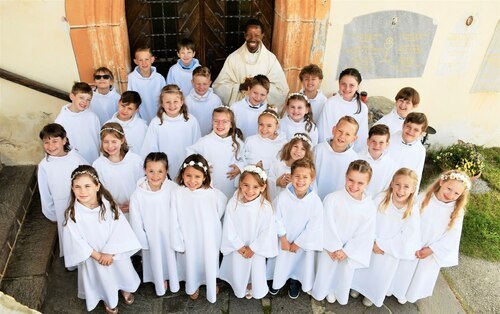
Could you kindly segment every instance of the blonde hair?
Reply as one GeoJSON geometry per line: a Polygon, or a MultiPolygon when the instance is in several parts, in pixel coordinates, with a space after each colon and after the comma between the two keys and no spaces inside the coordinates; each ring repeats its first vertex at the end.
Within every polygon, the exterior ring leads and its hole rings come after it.
{"type": "MultiPolygon", "coordinates": [[[[264,191],[260,194],[262,195],[261,205],[263,204],[266,199],[270,204],[271,202],[269,195],[268,190],[267,180],[264,180],[258,173],[244,170],[241,174],[240,177],[237,192],[237,198],[240,199],[241,197],[241,182],[248,176],[252,176],[257,182],[260,187],[266,186],[265,187],[264,191]]],[[[262,167],[258,165],[255,166],[262,169],[262,167]]]]}
{"type": "Polygon", "coordinates": [[[178,86],[174,84],[168,84],[162,88],[159,98],[159,108],[158,106],[157,116],[160,120],[160,125],[163,124],[163,113],[166,113],[164,107],[163,109],[162,104],[163,96],[167,94],[175,94],[179,96],[182,103],[179,113],[183,115],[185,121],[189,120],[188,108],[184,101],[184,96],[182,92],[178,86]]]}
{"type": "MultiPolygon", "coordinates": [[[[458,170],[450,170],[445,172],[429,186],[426,192],[420,208],[420,213],[422,214],[429,203],[432,196],[439,191],[441,187],[440,182],[446,182],[452,180],[457,180],[451,178],[450,175],[455,173],[465,177],[469,177],[463,172],[458,170]],[[444,176],[444,179],[441,178],[444,176]]],[[[466,183],[459,180],[458,181],[464,183],[465,188],[462,194],[458,198],[455,202],[455,206],[453,211],[450,216],[450,221],[448,225],[448,229],[452,228],[455,222],[458,217],[465,214],[465,205],[467,204],[469,195],[469,190],[466,183]]]]}
{"type": "Polygon", "coordinates": [[[392,178],[391,183],[385,191],[385,195],[383,199],[379,205],[379,210],[381,213],[385,213],[390,202],[393,191],[392,185],[395,180],[397,176],[405,176],[410,178],[415,189],[413,193],[410,194],[407,200],[406,204],[406,208],[403,214],[403,220],[410,216],[411,216],[411,212],[413,207],[414,201],[414,196],[418,182],[418,177],[416,173],[412,170],[408,168],[401,168],[395,172],[392,178]]]}

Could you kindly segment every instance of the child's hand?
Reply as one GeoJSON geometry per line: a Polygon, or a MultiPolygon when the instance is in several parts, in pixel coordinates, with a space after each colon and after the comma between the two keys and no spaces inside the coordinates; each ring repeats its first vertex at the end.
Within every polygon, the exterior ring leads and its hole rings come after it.
{"type": "Polygon", "coordinates": [[[286,236],[282,236],[280,237],[281,249],[284,251],[290,251],[290,243],[286,238],[286,236]]]}
{"type": "Polygon", "coordinates": [[[298,245],[293,242],[294,243],[291,243],[289,251],[293,253],[295,253],[301,248],[298,245]]]}
{"type": "Polygon", "coordinates": [[[337,260],[337,257],[335,252],[326,251],[327,253],[333,261],[337,260]]]}
{"type": "Polygon", "coordinates": [[[276,184],[278,187],[285,188],[290,181],[290,175],[286,173],[282,175],[281,175],[276,182],[276,184]]]}
{"type": "Polygon", "coordinates": [[[337,258],[340,262],[346,259],[347,257],[347,256],[343,250],[341,249],[339,250],[338,250],[334,252],[337,258]]]}
{"type": "Polygon", "coordinates": [[[232,180],[241,172],[239,168],[234,164],[229,166],[229,167],[233,169],[231,171],[227,173],[227,179],[228,177],[231,181],[232,180]]]}
{"type": "Polygon", "coordinates": [[[254,253],[252,249],[248,246],[245,246],[245,251],[243,255],[244,257],[248,259],[253,257],[254,253]]]}
{"type": "Polygon", "coordinates": [[[129,211],[129,203],[123,203],[125,204],[120,204],[119,207],[123,213],[128,213],[129,211]]]}
{"type": "Polygon", "coordinates": [[[238,253],[239,253],[243,256],[244,256],[246,249],[246,247],[245,246],[241,247],[238,251],[238,253]]]}
{"type": "Polygon", "coordinates": [[[385,252],[379,248],[377,244],[376,245],[376,241],[373,246],[373,251],[375,254],[379,254],[384,255],[385,252]]]}
{"type": "Polygon", "coordinates": [[[420,259],[424,259],[431,255],[434,252],[429,247],[425,247],[416,252],[416,257],[420,259]]]}
{"type": "Polygon", "coordinates": [[[101,254],[100,258],[99,263],[104,266],[108,266],[112,264],[113,262],[113,256],[114,255],[110,254],[101,253],[101,254]]]}
{"type": "Polygon", "coordinates": [[[247,92],[250,86],[252,77],[246,77],[244,82],[240,84],[239,90],[243,92],[247,92]]]}

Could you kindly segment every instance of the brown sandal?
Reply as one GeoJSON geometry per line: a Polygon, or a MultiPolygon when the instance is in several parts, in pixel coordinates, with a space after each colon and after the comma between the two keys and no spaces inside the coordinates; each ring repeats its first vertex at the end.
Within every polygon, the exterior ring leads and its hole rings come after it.
{"type": "Polygon", "coordinates": [[[188,296],[193,300],[197,300],[199,296],[199,289],[198,289],[195,291],[196,292],[188,296]]]}
{"type": "Polygon", "coordinates": [[[106,314],[118,314],[118,307],[113,308],[109,308],[106,304],[105,306],[105,310],[106,314]]]}
{"type": "Polygon", "coordinates": [[[134,303],[135,299],[135,297],[133,293],[122,291],[122,295],[124,298],[124,303],[128,305],[130,305],[134,303]]]}

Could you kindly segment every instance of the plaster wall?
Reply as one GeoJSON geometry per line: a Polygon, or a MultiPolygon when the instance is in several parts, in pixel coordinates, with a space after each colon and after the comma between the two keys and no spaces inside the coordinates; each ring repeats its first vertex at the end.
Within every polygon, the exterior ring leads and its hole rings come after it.
{"type": "MultiPolygon", "coordinates": [[[[65,91],[69,92],[74,81],[79,81],[78,73],[69,34],[69,28],[65,19],[64,0],[58,0],[46,1],[38,0],[28,1],[0,1],[0,68],[4,69],[65,91]]],[[[34,164],[39,162],[43,156],[43,152],[38,134],[42,126],[53,121],[65,102],[55,98],[7,81],[0,79],[0,162],[8,165],[17,164],[34,164]]]]}
{"type": "MultiPolygon", "coordinates": [[[[404,10],[426,15],[432,18],[437,26],[436,32],[423,75],[415,78],[373,79],[363,81],[359,89],[367,91],[369,96],[384,96],[392,100],[402,86],[412,86],[420,93],[421,101],[418,110],[427,114],[430,123],[437,131],[436,135],[430,136],[431,143],[450,144],[459,139],[481,145],[500,146],[500,129],[498,121],[500,114],[500,93],[471,93],[470,91],[489,45],[500,16],[500,2],[496,1],[343,1],[331,1],[331,7],[323,66],[324,76],[321,89],[328,95],[338,91],[337,70],[344,25],[350,23],[354,17],[384,10],[404,10]],[[470,15],[474,16],[474,23],[478,23],[478,34],[472,52],[472,57],[463,75],[446,77],[436,75],[442,52],[445,47],[447,36],[452,33],[456,23],[465,23],[465,18],[470,15]]],[[[496,70],[500,76],[500,66],[496,70]]]]}

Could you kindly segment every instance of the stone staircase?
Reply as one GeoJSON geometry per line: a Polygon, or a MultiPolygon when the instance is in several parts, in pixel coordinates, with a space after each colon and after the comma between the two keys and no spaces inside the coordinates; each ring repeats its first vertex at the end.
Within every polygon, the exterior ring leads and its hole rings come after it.
{"type": "Polygon", "coordinates": [[[4,166],[0,171],[0,290],[13,297],[19,302],[33,309],[40,310],[45,296],[49,269],[54,255],[54,250],[57,239],[57,225],[46,219],[42,213],[36,179],[36,166],[4,166]]]}

